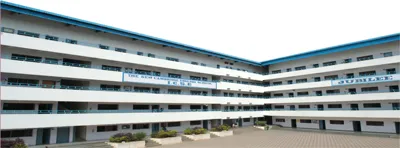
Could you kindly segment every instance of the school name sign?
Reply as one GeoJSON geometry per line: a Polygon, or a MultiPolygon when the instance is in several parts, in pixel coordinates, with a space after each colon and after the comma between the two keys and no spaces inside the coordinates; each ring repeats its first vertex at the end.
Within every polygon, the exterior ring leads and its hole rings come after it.
{"type": "Polygon", "coordinates": [[[390,81],[395,81],[400,80],[400,74],[394,74],[396,75],[391,75],[373,76],[369,77],[355,78],[340,80],[332,80],[332,85],[349,85],[354,84],[371,83],[383,82],[390,81]]]}
{"type": "Polygon", "coordinates": [[[202,81],[192,80],[182,79],[163,77],[147,75],[132,74],[128,73],[123,73],[122,83],[123,82],[132,82],[137,83],[156,84],[161,85],[180,86],[188,87],[205,88],[216,89],[217,85],[215,82],[202,81]]]}

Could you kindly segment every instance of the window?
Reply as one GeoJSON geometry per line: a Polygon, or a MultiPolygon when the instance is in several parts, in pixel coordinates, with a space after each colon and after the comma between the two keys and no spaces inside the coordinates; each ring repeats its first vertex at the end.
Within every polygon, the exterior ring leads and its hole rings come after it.
{"type": "Polygon", "coordinates": [[[275,105],[274,108],[277,109],[284,109],[284,105],[275,105]]]}
{"type": "Polygon", "coordinates": [[[201,125],[201,121],[190,121],[190,125],[201,125]]]}
{"type": "Polygon", "coordinates": [[[365,92],[372,92],[380,90],[377,88],[379,87],[365,87],[360,89],[362,90],[360,91],[365,92]]]}
{"type": "Polygon", "coordinates": [[[342,104],[328,104],[328,108],[342,108],[342,104]]]}
{"type": "Polygon", "coordinates": [[[3,108],[3,110],[35,110],[35,104],[31,103],[33,104],[27,103],[4,103],[3,108]]]}
{"type": "Polygon", "coordinates": [[[298,67],[295,67],[296,72],[298,70],[305,70],[306,68],[306,66],[302,66],[298,67]]]}
{"type": "Polygon", "coordinates": [[[45,58],[44,63],[51,64],[58,64],[58,59],[50,58],[45,58]]]}
{"type": "Polygon", "coordinates": [[[100,87],[101,90],[118,91],[120,91],[121,86],[117,85],[109,85],[101,84],[100,87]]]}
{"type": "Polygon", "coordinates": [[[33,56],[24,55],[18,54],[12,54],[11,59],[14,60],[24,61],[33,62],[41,62],[42,58],[41,57],[33,56]]]}
{"type": "Polygon", "coordinates": [[[155,58],[155,54],[148,53],[148,57],[155,58]]]}
{"type": "Polygon", "coordinates": [[[285,122],[285,119],[277,118],[276,117],[275,122],[285,122]]]}
{"type": "Polygon", "coordinates": [[[127,52],[127,50],[122,48],[115,48],[115,51],[125,53],[127,52]]]}
{"type": "Polygon", "coordinates": [[[191,62],[192,65],[198,65],[198,63],[196,62],[191,62]]]}
{"type": "Polygon", "coordinates": [[[307,82],[307,81],[306,77],[305,79],[298,79],[297,78],[296,83],[303,83],[307,82]]]}
{"type": "Polygon", "coordinates": [[[288,80],[287,83],[289,84],[293,84],[293,81],[292,80],[288,80]]]}
{"type": "Polygon", "coordinates": [[[181,75],[179,74],[168,73],[168,77],[175,78],[181,78],[181,75]]]}
{"type": "Polygon", "coordinates": [[[102,70],[116,71],[121,71],[121,67],[113,66],[106,65],[102,65],[102,70]]]}
{"type": "Polygon", "coordinates": [[[173,109],[177,110],[175,109],[181,109],[181,105],[168,105],[168,109],[171,110],[175,110],[173,109]]]}
{"type": "Polygon", "coordinates": [[[387,52],[383,53],[384,58],[385,57],[389,57],[393,56],[393,53],[391,52],[387,52]]]}
{"type": "Polygon", "coordinates": [[[170,127],[176,127],[180,126],[181,123],[179,122],[171,122],[167,123],[167,126],[170,127]]]}
{"type": "Polygon", "coordinates": [[[2,27],[2,32],[10,33],[14,33],[16,31],[14,29],[10,28],[2,27]]]}
{"type": "Polygon", "coordinates": [[[156,76],[160,76],[162,74],[160,72],[154,71],[153,70],[153,75],[156,76]]]}
{"type": "Polygon", "coordinates": [[[26,129],[22,130],[17,130],[5,131],[1,131],[1,138],[7,138],[22,137],[30,137],[34,134],[31,133],[33,133],[32,131],[34,130],[30,129],[26,129]]]}
{"type": "Polygon", "coordinates": [[[148,87],[134,87],[134,91],[137,92],[150,92],[150,88],[148,87]]]}
{"type": "Polygon", "coordinates": [[[17,34],[20,35],[32,37],[39,38],[39,34],[37,33],[30,32],[18,30],[17,34]]]}
{"type": "Polygon", "coordinates": [[[273,82],[273,85],[282,85],[282,82],[273,82]]]}
{"type": "Polygon", "coordinates": [[[181,90],[177,89],[168,89],[168,93],[171,94],[181,94],[181,90]]]}
{"type": "Polygon", "coordinates": [[[201,109],[201,105],[190,105],[190,109],[193,110],[200,110],[201,109]]]}
{"type": "Polygon", "coordinates": [[[318,68],[319,66],[319,64],[313,64],[313,68],[318,68]]]}
{"type": "Polygon", "coordinates": [[[202,63],[201,62],[201,66],[206,66],[206,64],[202,63]]]}
{"type": "Polygon", "coordinates": [[[326,90],[326,93],[329,95],[335,94],[339,94],[340,92],[340,90],[339,89],[335,89],[333,90],[326,90]]]}
{"type": "Polygon", "coordinates": [[[350,74],[346,74],[346,78],[354,78],[354,73],[348,73],[350,74]]]}
{"type": "Polygon", "coordinates": [[[143,52],[137,52],[137,55],[143,56],[144,55],[143,52]]]}
{"type": "Polygon", "coordinates": [[[312,121],[308,119],[300,119],[300,123],[312,123],[312,121]]]}
{"type": "Polygon", "coordinates": [[[346,63],[351,63],[352,61],[352,59],[351,58],[347,58],[346,60],[345,58],[343,62],[346,63]]]}
{"type": "Polygon", "coordinates": [[[201,95],[202,92],[200,91],[195,91],[191,90],[190,93],[192,95],[201,95]]]}
{"type": "Polygon", "coordinates": [[[310,94],[307,92],[297,92],[297,95],[300,96],[308,96],[310,94]]]}
{"type": "Polygon", "coordinates": [[[133,110],[149,110],[150,108],[150,106],[148,105],[133,105],[133,110]]]}
{"type": "Polygon", "coordinates": [[[77,44],[77,40],[67,39],[64,41],[67,43],[73,44],[77,44]]]}
{"type": "Polygon", "coordinates": [[[389,75],[390,74],[396,74],[396,69],[394,68],[390,68],[392,69],[386,69],[386,73],[389,75]]]}
{"type": "Polygon", "coordinates": [[[202,77],[202,81],[208,81],[208,78],[206,77],[202,77]]]}
{"type": "Polygon", "coordinates": [[[122,129],[130,129],[130,125],[122,125],[122,129]]]}
{"type": "Polygon", "coordinates": [[[366,125],[369,126],[384,126],[384,122],[382,121],[366,121],[366,125]]]}
{"type": "Polygon", "coordinates": [[[149,129],[149,124],[133,124],[132,127],[133,130],[142,129],[149,129]]]}
{"type": "Polygon", "coordinates": [[[365,108],[381,108],[381,104],[379,103],[364,103],[363,106],[365,108]]]}
{"type": "Polygon", "coordinates": [[[47,35],[45,37],[46,40],[58,41],[58,37],[47,35]]]}
{"type": "Polygon", "coordinates": [[[362,76],[369,76],[377,74],[376,73],[376,71],[368,71],[364,72],[359,72],[359,75],[362,76]]]}
{"type": "Polygon", "coordinates": [[[367,55],[369,56],[357,57],[357,61],[362,61],[369,60],[373,59],[373,55],[367,55]]]}
{"type": "Polygon", "coordinates": [[[131,68],[125,68],[125,73],[133,73],[133,69],[131,68]]]}
{"type": "Polygon", "coordinates": [[[98,110],[118,110],[118,104],[98,104],[98,110]]]}
{"type": "Polygon", "coordinates": [[[148,75],[152,75],[152,72],[151,71],[139,69],[135,69],[135,74],[148,75]]]}
{"type": "Polygon", "coordinates": [[[299,105],[299,108],[310,108],[310,105],[299,105]]]}
{"type": "Polygon", "coordinates": [[[97,132],[104,132],[113,131],[117,131],[118,130],[118,126],[116,125],[110,125],[108,126],[97,126],[97,132]]]}
{"type": "Polygon", "coordinates": [[[324,77],[326,81],[327,80],[334,80],[338,79],[338,75],[329,75],[331,76],[326,76],[324,77]]]}
{"type": "Polygon", "coordinates": [[[152,88],[152,93],[159,94],[160,92],[160,88],[152,88]]]}
{"type": "Polygon", "coordinates": [[[272,75],[273,74],[281,73],[281,70],[276,70],[272,71],[272,75]]]}
{"type": "Polygon", "coordinates": [[[190,80],[201,80],[201,77],[194,76],[190,76],[190,80]]]}
{"type": "Polygon", "coordinates": [[[278,93],[280,94],[274,94],[274,97],[283,97],[283,93],[278,93]]]}
{"type": "Polygon", "coordinates": [[[291,72],[293,70],[291,68],[287,68],[286,70],[287,72],[291,72]]]}
{"type": "Polygon", "coordinates": [[[323,66],[329,66],[336,65],[336,61],[329,61],[331,62],[327,62],[323,63],[323,66]]]}
{"type": "Polygon", "coordinates": [[[99,48],[102,49],[108,50],[109,48],[110,47],[105,45],[99,44],[99,48]]]}
{"type": "Polygon", "coordinates": [[[22,79],[12,78],[8,78],[8,85],[14,85],[29,86],[37,86],[39,84],[39,80],[27,79],[22,79]]]}
{"type": "Polygon", "coordinates": [[[179,59],[176,58],[166,57],[167,60],[172,61],[179,62],[179,59]]]}
{"type": "Polygon", "coordinates": [[[344,123],[344,121],[342,120],[330,120],[330,122],[329,120],[330,124],[336,124],[343,125],[344,123]]]}
{"type": "Polygon", "coordinates": [[[317,82],[321,81],[321,78],[320,77],[316,77],[315,76],[314,81],[317,82]]]}

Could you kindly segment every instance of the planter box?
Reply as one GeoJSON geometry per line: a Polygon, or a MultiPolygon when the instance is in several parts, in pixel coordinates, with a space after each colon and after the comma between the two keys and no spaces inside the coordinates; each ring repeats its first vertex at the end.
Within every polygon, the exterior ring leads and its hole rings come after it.
{"type": "Polygon", "coordinates": [[[209,132],[212,134],[216,136],[221,137],[232,136],[233,135],[233,131],[231,129],[230,131],[226,131],[216,132],[209,132]]]}
{"type": "Polygon", "coordinates": [[[253,126],[253,127],[263,130],[265,130],[265,127],[263,126],[253,126]]]}
{"type": "Polygon", "coordinates": [[[106,142],[107,144],[112,146],[114,148],[145,148],[145,141],[132,141],[134,142],[118,143],[106,142]]]}
{"type": "Polygon", "coordinates": [[[190,139],[195,141],[200,140],[210,139],[211,137],[209,133],[205,133],[207,134],[192,135],[182,135],[190,139]]]}
{"type": "Polygon", "coordinates": [[[158,143],[158,144],[165,145],[173,144],[182,143],[182,137],[179,136],[177,137],[161,138],[151,138],[151,140],[152,140],[158,143]]]}

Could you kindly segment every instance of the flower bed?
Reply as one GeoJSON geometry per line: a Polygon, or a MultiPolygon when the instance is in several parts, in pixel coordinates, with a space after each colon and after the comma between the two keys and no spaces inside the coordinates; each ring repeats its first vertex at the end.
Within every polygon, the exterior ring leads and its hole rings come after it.
{"type": "Polygon", "coordinates": [[[167,145],[171,144],[182,143],[182,137],[181,137],[177,135],[177,131],[171,130],[173,131],[166,131],[162,130],[157,133],[152,134],[151,136],[152,138],[150,139],[162,145],[167,145]]]}
{"type": "Polygon", "coordinates": [[[254,126],[256,128],[263,130],[269,130],[271,127],[268,125],[267,125],[265,121],[257,121],[254,126]]]}
{"type": "Polygon", "coordinates": [[[231,128],[231,127],[227,125],[221,125],[215,128],[212,128],[210,133],[216,136],[220,137],[231,136],[233,135],[233,131],[229,129],[231,128]]]}
{"type": "Polygon", "coordinates": [[[114,148],[143,148],[145,147],[145,143],[144,139],[146,136],[146,134],[142,132],[140,133],[133,134],[131,133],[122,133],[116,134],[109,138],[109,142],[107,144],[111,145],[114,148]]]}
{"type": "Polygon", "coordinates": [[[192,128],[188,128],[184,130],[184,136],[190,139],[195,141],[200,140],[210,139],[211,137],[209,133],[207,133],[207,130],[203,128],[199,128],[198,127],[191,129],[192,128]]]}
{"type": "Polygon", "coordinates": [[[3,140],[2,138],[1,143],[1,148],[9,148],[7,147],[12,148],[27,148],[27,144],[26,146],[23,139],[16,138],[15,140],[3,140]]]}

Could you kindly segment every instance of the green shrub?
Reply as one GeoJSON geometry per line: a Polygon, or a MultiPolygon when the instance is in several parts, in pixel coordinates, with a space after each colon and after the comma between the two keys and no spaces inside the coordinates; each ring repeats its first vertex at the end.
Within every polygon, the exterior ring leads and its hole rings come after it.
{"type": "Polygon", "coordinates": [[[223,124],[225,125],[221,125],[215,128],[212,128],[211,131],[221,132],[222,131],[228,131],[231,127],[228,125],[223,124]]]}
{"type": "Polygon", "coordinates": [[[146,133],[142,132],[138,132],[140,133],[133,134],[133,138],[134,137],[136,141],[140,141],[144,140],[145,136],[146,138],[146,133]]]}
{"type": "Polygon", "coordinates": [[[204,134],[208,133],[207,132],[207,130],[203,128],[197,128],[193,129],[195,135],[204,134]]]}
{"type": "Polygon", "coordinates": [[[256,125],[259,126],[266,126],[266,122],[264,121],[256,121],[256,125]]]}
{"type": "Polygon", "coordinates": [[[177,131],[173,130],[169,131],[160,130],[162,131],[157,132],[159,133],[154,133],[150,136],[153,138],[161,138],[176,137],[177,135],[177,131]]]}
{"type": "Polygon", "coordinates": [[[13,148],[28,148],[25,144],[21,143],[18,143],[14,145],[13,148]]]}
{"type": "Polygon", "coordinates": [[[119,133],[114,135],[109,138],[110,143],[111,142],[118,143],[134,141],[138,141],[143,140],[146,136],[146,134],[142,132],[140,133],[133,134],[131,133],[119,133]]]}
{"type": "Polygon", "coordinates": [[[193,130],[190,128],[188,128],[184,130],[184,134],[187,135],[192,135],[193,134],[193,130]]]}

